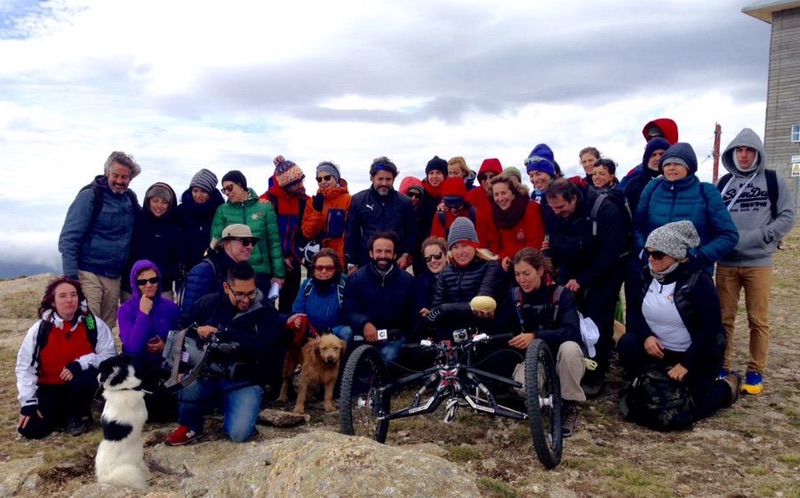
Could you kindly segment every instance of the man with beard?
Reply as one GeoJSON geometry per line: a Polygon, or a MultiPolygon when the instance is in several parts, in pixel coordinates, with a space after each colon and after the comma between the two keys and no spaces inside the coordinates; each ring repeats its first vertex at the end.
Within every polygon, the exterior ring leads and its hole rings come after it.
{"type": "Polygon", "coordinates": [[[368,244],[369,262],[350,275],[344,290],[343,309],[347,322],[351,327],[355,335],[362,335],[367,343],[374,343],[387,362],[397,361],[401,346],[414,327],[417,314],[415,289],[412,276],[400,268],[395,262],[398,237],[394,232],[376,232],[370,239],[368,244]]]}
{"type": "Polygon", "coordinates": [[[114,150],[104,163],[104,175],[98,175],[91,184],[81,189],[68,210],[60,236],[58,245],[62,258],[63,274],[81,283],[90,309],[113,329],[117,321],[117,314],[120,292],[120,278],[128,261],[133,233],[135,213],[140,209],[135,193],[129,189],[130,182],[141,172],[141,168],[130,155],[114,150]]]}
{"type": "Polygon", "coordinates": [[[345,249],[349,273],[360,267],[368,265],[371,259],[369,255],[370,249],[367,243],[377,232],[391,230],[396,233],[399,241],[394,248],[400,255],[396,262],[401,271],[411,265],[411,259],[417,248],[417,230],[414,212],[411,201],[407,196],[400,194],[394,190],[393,183],[398,173],[396,165],[384,155],[373,160],[370,170],[371,187],[358,193],[353,196],[348,215],[345,249]]]}

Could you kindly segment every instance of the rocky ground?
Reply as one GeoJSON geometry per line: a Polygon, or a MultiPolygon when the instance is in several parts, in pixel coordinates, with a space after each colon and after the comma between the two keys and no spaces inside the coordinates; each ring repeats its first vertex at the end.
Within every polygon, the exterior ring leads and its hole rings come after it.
{"type": "MultiPolygon", "coordinates": [[[[800,306],[797,282],[800,275],[800,232],[795,231],[778,254],[771,303],[772,334],[769,369],[763,395],[743,397],[735,406],[696,424],[691,431],[664,434],[646,430],[621,420],[615,403],[619,378],[612,377],[610,388],[601,398],[583,405],[577,433],[565,443],[563,463],[553,471],[544,470],[534,455],[527,423],[470,414],[462,411],[454,424],[444,424],[439,417],[416,417],[392,423],[388,439],[390,454],[367,448],[321,432],[338,430],[338,414],[324,414],[320,403],[310,405],[311,422],[290,428],[261,427],[257,441],[239,447],[213,436],[205,442],[172,453],[178,458],[212,454],[224,458],[254,454],[265,465],[284,454],[309,466],[335,464],[317,452],[313,463],[307,460],[315,440],[336,447],[353,445],[355,453],[378,451],[372,458],[387,458],[412,470],[407,479],[428,479],[413,472],[414,465],[441,472],[440,461],[458,471],[450,481],[445,480],[434,493],[432,488],[380,490],[382,496],[475,496],[509,497],[516,496],[800,496],[800,372],[796,353],[800,348],[794,313],[800,306]],[[460,481],[463,472],[472,479],[460,481]]],[[[0,495],[105,496],[112,494],[108,489],[92,487],[94,451],[101,438],[99,427],[78,439],[56,433],[42,442],[19,441],[14,430],[18,415],[13,365],[23,333],[31,325],[46,276],[0,282],[0,407],[0,495]]],[[[153,476],[151,483],[152,496],[254,495],[279,496],[291,489],[299,493],[301,488],[236,487],[219,474],[202,488],[192,484],[205,473],[197,462],[178,465],[169,457],[171,449],[158,444],[171,427],[156,425],[146,427],[147,453],[153,476]]],[[[746,360],[746,318],[739,314],[734,358],[735,366],[743,370],[746,360]]],[[[355,458],[339,457],[351,463],[338,479],[347,483],[359,469],[374,469],[355,458]]],[[[361,483],[354,495],[375,496],[379,491],[361,483]]],[[[262,474],[271,482],[279,477],[272,468],[262,474]]],[[[319,495],[351,495],[334,493],[335,487],[326,487],[319,495]]],[[[212,419],[209,434],[219,422],[212,419]]]]}

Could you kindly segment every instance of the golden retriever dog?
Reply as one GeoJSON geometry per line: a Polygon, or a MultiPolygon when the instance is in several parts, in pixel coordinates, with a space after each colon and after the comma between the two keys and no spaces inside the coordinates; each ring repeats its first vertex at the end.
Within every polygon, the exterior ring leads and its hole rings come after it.
{"type": "Polygon", "coordinates": [[[334,387],[339,374],[340,362],[346,351],[346,342],[332,334],[325,334],[309,341],[302,349],[302,364],[297,399],[293,412],[301,414],[305,412],[305,404],[309,385],[324,385],[324,405],[325,411],[330,412],[336,410],[333,400],[334,387]]]}

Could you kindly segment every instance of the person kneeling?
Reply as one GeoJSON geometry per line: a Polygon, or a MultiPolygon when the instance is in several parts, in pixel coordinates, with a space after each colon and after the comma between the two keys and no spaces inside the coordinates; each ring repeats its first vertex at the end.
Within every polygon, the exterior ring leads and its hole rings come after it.
{"type": "Polygon", "coordinates": [[[204,412],[222,397],[223,417],[223,431],[233,442],[244,442],[252,437],[262,400],[263,384],[279,385],[285,346],[281,331],[283,325],[275,307],[262,304],[263,294],[257,288],[253,268],[244,261],[230,266],[222,292],[205,296],[196,302],[191,319],[198,325],[197,334],[202,341],[211,341],[217,344],[196,380],[179,393],[179,427],[164,440],[170,446],[182,445],[196,440],[203,435],[204,412]]]}
{"type": "MultiPolygon", "coordinates": [[[[579,318],[573,294],[569,289],[552,283],[553,272],[548,262],[537,249],[525,248],[517,252],[512,260],[517,286],[511,289],[511,298],[505,301],[498,318],[498,326],[504,331],[520,331],[507,344],[521,352],[523,360],[525,351],[535,339],[542,339],[554,354],[561,387],[562,407],[562,432],[564,437],[570,437],[575,429],[578,417],[578,402],[587,400],[581,384],[585,369],[579,318]]],[[[518,364],[513,373],[515,380],[524,383],[524,362],[518,364]]]]}
{"type": "Polygon", "coordinates": [[[679,221],[664,225],[649,234],[645,247],[648,257],[649,270],[643,277],[644,284],[637,302],[630,303],[630,317],[626,333],[617,344],[621,362],[629,376],[638,378],[629,394],[624,396],[620,405],[625,415],[656,429],[667,430],[687,427],[693,422],[713,414],[718,408],[730,406],[737,400],[742,380],[737,373],[730,373],[723,379],[717,379],[727,342],[721,319],[720,302],[711,278],[700,269],[688,264],[687,250],[699,246],[700,240],[697,231],[691,221],[679,221]],[[664,406],[651,409],[645,407],[637,388],[656,376],[659,369],[674,381],[670,387],[667,378],[646,383],[661,383],[661,387],[653,386],[649,391],[656,393],[664,406]],[[681,397],[687,398],[683,405],[668,410],[666,403],[678,403],[681,397]],[[681,396],[681,388],[688,392],[688,396],[681,396]]]}

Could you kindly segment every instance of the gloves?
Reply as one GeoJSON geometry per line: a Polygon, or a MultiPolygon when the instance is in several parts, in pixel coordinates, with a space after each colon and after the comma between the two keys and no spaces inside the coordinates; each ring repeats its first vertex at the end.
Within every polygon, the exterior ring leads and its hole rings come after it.
{"type": "Polygon", "coordinates": [[[317,211],[321,212],[323,209],[325,197],[322,193],[319,193],[314,196],[313,197],[312,204],[312,208],[317,211]]]}
{"type": "Polygon", "coordinates": [[[440,308],[441,307],[436,307],[429,311],[429,312],[426,317],[427,321],[431,323],[435,323],[437,319],[441,314],[442,312],[440,308]]]}
{"type": "Polygon", "coordinates": [[[38,404],[30,404],[32,405],[27,405],[22,407],[20,411],[20,415],[31,417],[38,416],[37,414],[38,408],[38,404]]]}
{"type": "Polygon", "coordinates": [[[69,370],[72,374],[73,378],[80,374],[82,372],[82,368],[79,362],[75,361],[73,361],[65,366],[65,368],[69,370]]]}

